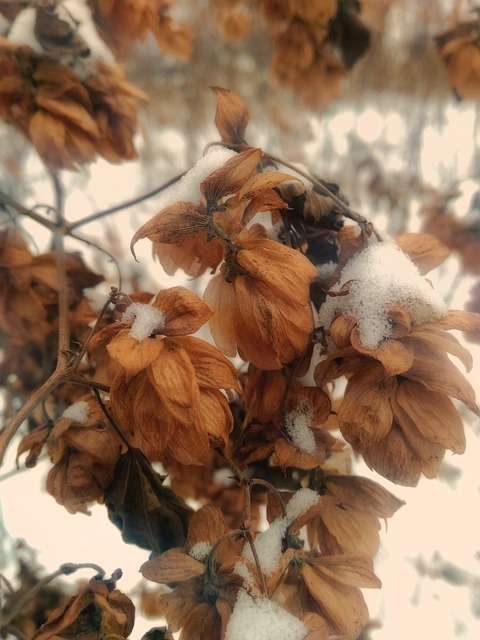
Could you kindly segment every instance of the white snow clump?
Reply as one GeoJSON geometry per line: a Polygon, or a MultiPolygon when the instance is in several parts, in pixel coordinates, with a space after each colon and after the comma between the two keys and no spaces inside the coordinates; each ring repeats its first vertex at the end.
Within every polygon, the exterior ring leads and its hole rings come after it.
{"type": "Polygon", "coordinates": [[[88,418],[89,410],[88,403],[85,401],[79,401],[69,406],[64,412],[62,416],[71,420],[76,423],[83,424],[87,422],[88,418]]]}
{"type": "Polygon", "coordinates": [[[209,175],[223,166],[226,162],[237,154],[233,151],[222,147],[222,148],[212,150],[203,156],[182,178],[176,187],[172,192],[168,200],[168,205],[178,201],[191,202],[195,204],[199,203],[201,198],[200,185],[209,175]]]}
{"type": "Polygon", "coordinates": [[[361,343],[365,349],[376,349],[381,341],[389,337],[391,329],[388,313],[392,306],[401,305],[409,311],[413,324],[421,324],[438,319],[446,314],[447,308],[442,298],[420,274],[417,268],[405,253],[392,240],[371,245],[351,259],[343,269],[339,282],[332,287],[332,291],[338,291],[349,281],[348,294],[335,297],[328,297],[319,312],[319,324],[328,330],[336,315],[340,313],[356,318],[361,343]]]}
{"type": "Polygon", "coordinates": [[[211,550],[213,546],[207,541],[199,541],[189,550],[189,555],[200,562],[204,562],[211,550]]]}
{"type": "Polygon", "coordinates": [[[162,311],[148,304],[138,303],[132,303],[123,314],[122,321],[129,322],[133,322],[128,336],[135,338],[139,342],[149,337],[155,331],[159,329],[164,325],[165,317],[162,311]]]}
{"type": "Polygon", "coordinates": [[[285,415],[285,426],[292,441],[299,450],[309,454],[314,454],[316,450],[316,443],[312,427],[313,409],[304,399],[296,405],[294,410],[285,415]]]}
{"type": "Polygon", "coordinates": [[[307,629],[302,621],[298,619],[274,602],[264,597],[253,599],[245,590],[241,590],[239,594],[230,619],[226,629],[225,640],[280,640],[302,640],[307,634],[307,629]]]}
{"type": "MultiPolygon", "coordinates": [[[[297,518],[303,514],[320,500],[320,496],[315,491],[305,488],[296,492],[289,501],[286,507],[286,516],[277,518],[273,520],[268,529],[257,534],[254,540],[255,547],[263,573],[268,576],[272,574],[278,568],[282,554],[282,540],[288,528],[293,522],[297,518]]],[[[249,544],[247,542],[243,549],[242,555],[249,561],[253,563],[255,562],[253,554],[249,544]]]]}

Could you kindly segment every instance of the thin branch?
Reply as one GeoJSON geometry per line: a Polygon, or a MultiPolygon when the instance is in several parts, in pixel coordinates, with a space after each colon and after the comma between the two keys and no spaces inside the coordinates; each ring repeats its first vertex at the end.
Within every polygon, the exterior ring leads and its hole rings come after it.
{"type": "Polygon", "coordinates": [[[97,382],[84,377],[80,375],[71,374],[66,377],[65,382],[78,385],[87,387],[93,390],[97,390],[102,391],[105,393],[110,393],[110,387],[106,385],[97,382]]]}
{"type": "Polygon", "coordinates": [[[251,531],[247,530],[245,533],[248,542],[253,555],[259,579],[261,591],[264,596],[268,598],[268,593],[267,589],[264,575],[261,566],[257,551],[255,546],[253,537],[251,531]]]}
{"type": "Polygon", "coordinates": [[[37,389],[23,405],[9,423],[8,423],[0,434],[0,466],[1,466],[7,449],[10,442],[21,425],[30,415],[34,410],[43,400],[51,392],[65,379],[65,369],[57,368],[54,372],[39,389],[37,389]]]}
{"type": "Polygon", "coordinates": [[[321,182],[300,168],[288,162],[274,156],[268,153],[264,153],[264,157],[277,164],[280,164],[294,171],[312,183],[322,195],[329,197],[332,200],[340,207],[345,216],[353,220],[361,225],[366,225],[367,221],[364,217],[354,211],[321,182]]]}
{"type": "Polygon", "coordinates": [[[286,509],[286,505],[284,500],[277,488],[271,483],[265,480],[258,478],[251,478],[251,484],[261,485],[264,486],[275,495],[280,505],[282,512],[282,517],[286,517],[287,514],[286,509]]]}
{"type": "Polygon", "coordinates": [[[117,273],[118,281],[117,283],[118,289],[122,289],[122,277],[119,263],[115,256],[105,249],[98,244],[84,237],[78,235],[69,230],[66,230],[66,235],[83,243],[105,254],[109,259],[115,266],[117,273]]]}
{"type": "Polygon", "coordinates": [[[147,200],[160,193],[181,179],[186,172],[182,172],[182,173],[172,178],[166,182],[147,193],[117,205],[108,208],[99,212],[92,214],[72,223],[67,226],[67,233],[74,229],[80,227],[108,216],[117,212],[135,205],[147,200]]]}
{"type": "Polygon", "coordinates": [[[101,397],[99,392],[97,389],[93,389],[94,394],[104,414],[107,418],[111,424],[113,428],[117,434],[127,447],[131,451],[131,446],[123,434],[120,428],[117,424],[111,413],[107,408],[101,397]]]}
{"type": "Polygon", "coordinates": [[[43,226],[51,231],[55,231],[57,225],[52,221],[38,214],[34,211],[30,209],[24,207],[9,196],[5,192],[0,191],[0,205],[6,205],[10,207],[20,214],[30,218],[43,226]]]}

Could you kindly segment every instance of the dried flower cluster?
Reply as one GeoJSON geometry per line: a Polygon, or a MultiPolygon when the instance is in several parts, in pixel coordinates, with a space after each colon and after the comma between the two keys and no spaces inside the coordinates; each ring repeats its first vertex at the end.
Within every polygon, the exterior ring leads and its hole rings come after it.
{"type": "Polygon", "coordinates": [[[137,127],[137,102],[148,100],[146,95],[124,79],[122,70],[118,64],[135,42],[144,38],[149,31],[153,32],[160,47],[186,60],[190,51],[191,32],[186,26],[174,23],[168,14],[168,2],[161,0],[135,3],[76,0],[34,0],[23,3],[0,2],[0,15],[5,33],[0,33],[0,118],[21,131],[31,141],[44,163],[52,169],[66,168],[71,169],[94,160],[99,155],[113,163],[138,157],[133,142],[137,127]]]}
{"type": "MultiPolygon", "coordinates": [[[[253,639],[323,640],[358,637],[370,619],[361,588],[378,588],[381,583],[373,571],[373,559],[379,548],[381,521],[393,516],[403,503],[378,483],[352,473],[353,452],[391,482],[414,487],[422,476],[435,478],[446,450],[461,454],[466,446],[463,425],[454,399],[478,415],[473,389],[449,356],[471,368],[471,355],[449,331],[455,329],[480,335],[480,315],[448,309],[424,276],[446,259],[455,245],[431,223],[429,232],[382,240],[371,224],[350,209],[338,187],[298,171],[245,142],[249,113],[239,97],[218,86],[215,122],[223,141],[180,180],[168,205],[136,231],[130,246],[146,238],[152,242],[153,254],[170,274],[180,269],[193,278],[211,273],[202,298],[180,285],[153,293],[113,291],[96,322],[83,290],[101,282],[75,254],[65,256],[67,292],[59,291],[54,254],[33,255],[18,229],[6,228],[0,236],[0,328],[3,340],[2,381],[12,395],[49,400],[53,420],[42,421],[30,413],[30,432],[21,439],[17,452],[33,467],[45,450],[52,463],[46,488],[70,513],[86,512],[93,501],[103,502],[124,540],[152,552],[140,570],[146,579],[163,585],[157,612],[166,618],[169,633],[181,630],[182,640],[239,640],[248,626],[253,639]],[[58,317],[59,297],[66,296],[71,352],[60,351],[55,369],[56,348],[45,346],[63,330],[58,317]],[[208,323],[215,346],[195,334],[208,323]],[[159,462],[170,479],[169,487],[153,464],[159,462]],[[336,382],[346,378],[345,392],[338,394],[336,382]],[[41,381],[36,359],[41,353],[41,381]],[[197,500],[196,511],[185,500],[197,500]]],[[[132,604],[107,581],[97,577],[63,608],[53,611],[34,637],[39,639],[76,637],[128,637],[133,625],[132,604]]],[[[305,20],[321,19],[306,2],[294,4],[305,20]]],[[[149,3],[138,22],[139,38],[146,28],[149,3]]]]}
{"type": "Polygon", "coordinates": [[[341,0],[318,0],[313,2],[308,0],[263,0],[257,3],[250,0],[216,0],[218,30],[229,40],[236,41],[248,35],[253,23],[252,17],[259,9],[266,23],[266,28],[272,47],[270,67],[274,82],[281,87],[291,89],[304,105],[319,110],[326,110],[341,95],[341,85],[346,73],[369,46],[370,31],[360,20],[360,3],[341,0]]]}
{"type": "Polygon", "coordinates": [[[476,100],[480,99],[480,19],[465,22],[459,22],[452,28],[436,36],[435,41],[440,54],[446,66],[448,82],[459,99],[476,100]]]}

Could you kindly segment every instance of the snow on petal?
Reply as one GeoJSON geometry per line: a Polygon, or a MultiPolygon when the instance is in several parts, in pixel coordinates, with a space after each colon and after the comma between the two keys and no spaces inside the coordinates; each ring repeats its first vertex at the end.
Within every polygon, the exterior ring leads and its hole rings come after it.
{"type": "Polygon", "coordinates": [[[302,621],[298,619],[274,602],[266,598],[253,599],[246,591],[240,590],[238,597],[225,633],[225,640],[276,640],[280,638],[284,640],[302,640],[307,634],[307,629],[302,621]]]}

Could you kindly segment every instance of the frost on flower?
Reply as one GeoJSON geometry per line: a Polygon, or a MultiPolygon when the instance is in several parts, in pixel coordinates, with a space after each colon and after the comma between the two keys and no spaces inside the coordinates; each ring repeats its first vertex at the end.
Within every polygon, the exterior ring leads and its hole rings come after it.
{"type": "Polygon", "coordinates": [[[286,518],[289,525],[296,519],[305,513],[309,509],[319,502],[321,496],[315,491],[308,488],[303,488],[294,494],[286,506],[286,518]]]}
{"type": "Polygon", "coordinates": [[[276,603],[266,598],[253,599],[246,591],[240,590],[238,597],[225,633],[225,640],[279,640],[302,640],[307,634],[307,630],[303,622],[286,611],[276,603]]]}
{"type": "Polygon", "coordinates": [[[312,428],[313,409],[304,399],[296,406],[295,410],[286,414],[285,419],[285,426],[292,441],[299,450],[309,454],[314,454],[316,450],[316,444],[312,428]]]}
{"type": "Polygon", "coordinates": [[[367,349],[376,349],[381,341],[389,337],[391,328],[388,317],[389,309],[395,305],[401,305],[409,311],[413,324],[422,324],[439,318],[446,314],[447,308],[441,297],[420,274],[413,262],[392,242],[382,242],[370,246],[350,260],[343,270],[339,282],[332,288],[333,292],[338,291],[348,283],[348,294],[335,297],[328,297],[320,310],[319,319],[321,325],[328,329],[337,313],[344,313],[355,318],[363,347],[367,349]]]}
{"type": "MultiPolygon", "coordinates": [[[[268,576],[273,574],[279,566],[282,554],[282,540],[286,532],[288,524],[285,518],[277,518],[272,522],[267,530],[257,534],[254,541],[256,550],[263,573],[268,576]]],[[[253,563],[255,562],[253,554],[250,545],[246,543],[244,549],[243,554],[246,559],[253,563]]]]}
{"type": "Polygon", "coordinates": [[[171,195],[171,202],[181,201],[186,202],[199,203],[201,194],[200,189],[200,185],[208,176],[221,167],[230,159],[238,154],[234,151],[224,148],[220,148],[209,152],[200,159],[183,177],[171,195]]]}
{"type": "Polygon", "coordinates": [[[164,324],[165,320],[165,316],[159,309],[147,304],[137,303],[132,303],[127,309],[123,315],[122,320],[126,322],[133,322],[129,334],[133,338],[140,342],[147,338],[155,331],[161,328],[164,324]]]}
{"type": "Polygon", "coordinates": [[[201,562],[204,562],[211,550],[213,546],[207,540],[198,542],[190,549],[189,554],[192,557],[201,562]]]}
{"type": "MultiPolygon", "coordinates": [[[[279,566],[283,551],[282,546],[282,541],[287,531],[287,528],[298,518],[320,500],[319,494],[307,487],[296,492],[289,501],[286,507],[286,516],[277,518],[273,520],[268,529],[257,534],[254,541],[256,550],[263,573],[268,576],[273,574],[279,566]]],[[[244,545],[243,556],[252,563],[255,561],[249,544],[244,545]]]]}
{"type": "Polygon", "coordinates": [[[76,423],[83,424],[88,420],[89,407],[87,401],[78,401],[67,408],[63,413],[63,417],[67,418],[71,420],[76,423]]]}

